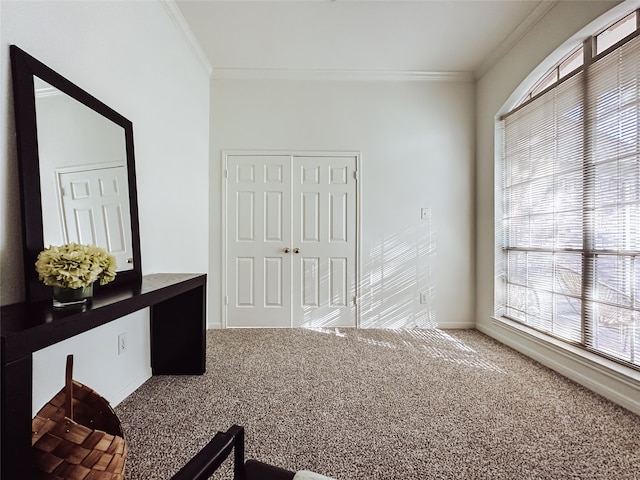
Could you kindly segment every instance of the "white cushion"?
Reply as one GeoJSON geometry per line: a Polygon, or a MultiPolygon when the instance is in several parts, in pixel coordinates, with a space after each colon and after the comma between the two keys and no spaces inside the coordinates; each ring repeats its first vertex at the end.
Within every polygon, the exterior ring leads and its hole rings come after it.
{"type": "Polygon", "coordinates": [[[313,472],[305,470],[296,472],[293,480],[335,480],[335,479],[313,472]]]}

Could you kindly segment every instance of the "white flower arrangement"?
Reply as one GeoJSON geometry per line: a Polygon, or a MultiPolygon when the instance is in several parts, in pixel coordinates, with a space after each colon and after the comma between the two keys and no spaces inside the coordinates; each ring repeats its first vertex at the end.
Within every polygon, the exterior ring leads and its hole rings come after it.
{"type": "Polygon", "coordinates": [[[99,281],[102,286],[114,280],[116,275],[116,262],[114,257],[101,247],[70,243],[59,246],[51,246],[40,252],[35,264],[39,279],[49,286],[76,289],[91,286],[95,281],[99,281]]]}

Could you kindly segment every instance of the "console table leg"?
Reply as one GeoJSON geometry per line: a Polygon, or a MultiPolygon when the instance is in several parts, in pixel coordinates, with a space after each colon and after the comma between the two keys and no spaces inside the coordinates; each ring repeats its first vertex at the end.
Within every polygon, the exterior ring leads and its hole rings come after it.
{"type": "Polygon", "coordinates": [[[18,360],[2,365],[1,371],[2,375],[1,386],[2,397],[1,404],[1,472],[0,477],[10,479],[29,478],[29,473],[31,469],[30,461],[32,406],[32,354],[18,360]]]}
{"type": "Polygon", "coordinates": [[[205,288],[201,286],[157,303],[151,307],[151,362],[153,375],[199,375],[205,373],[205,327],[205,288]]]}

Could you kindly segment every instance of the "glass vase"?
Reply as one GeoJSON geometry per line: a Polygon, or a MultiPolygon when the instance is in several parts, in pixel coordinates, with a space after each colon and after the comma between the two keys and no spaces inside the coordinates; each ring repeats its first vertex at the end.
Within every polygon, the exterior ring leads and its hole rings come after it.
{"type": "Polygon", "coordinates": [[[77,289],[53,286],[53,307],[60,308],[78,305],[86,303],[93,295],[93,284],[86,287],[76,288],[77,289]]]}

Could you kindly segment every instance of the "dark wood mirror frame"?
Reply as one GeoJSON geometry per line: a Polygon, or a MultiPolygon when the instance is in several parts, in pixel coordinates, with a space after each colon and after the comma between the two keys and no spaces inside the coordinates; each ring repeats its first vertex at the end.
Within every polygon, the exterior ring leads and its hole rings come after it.
{"type": "Polygon", "coordinates": [[[44,240],[40,175],[34,83],[34,77],[38,77],[111,121],[123,127],[125,134],[125,139],[131,223],[131,238],[133,253],[133,269],[119,272],[114,281],[104,286],[100,286],[96,283],[95,288],[112,288],[123,284],[141,281],[141,263],[138,210],[134,154],[133,127],[130,121],[79,87],[19,48],[11,44],[10,49],[13,85],[15,120],[18,154],[22,213],[22,229],[26,303],[51,299],[51,289],[40,281],[34,266],[38,255],[44,248],[44,240]]]}

